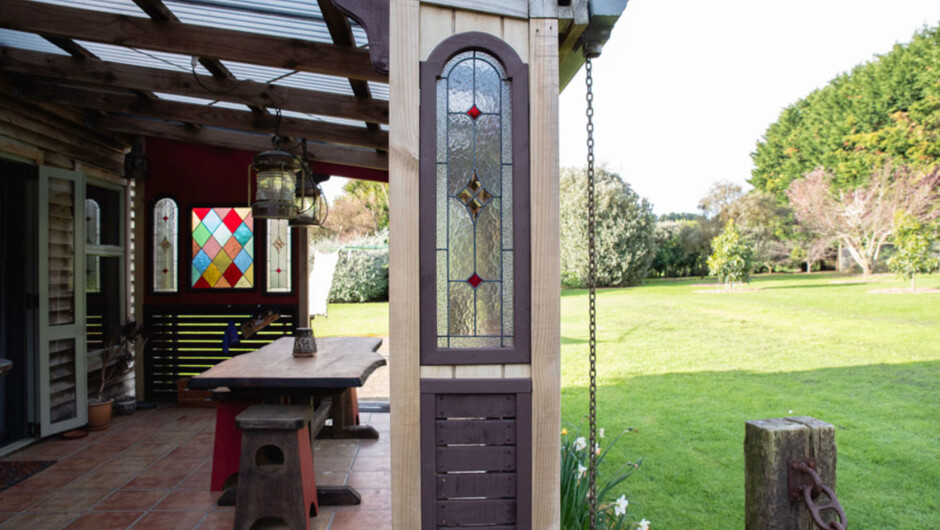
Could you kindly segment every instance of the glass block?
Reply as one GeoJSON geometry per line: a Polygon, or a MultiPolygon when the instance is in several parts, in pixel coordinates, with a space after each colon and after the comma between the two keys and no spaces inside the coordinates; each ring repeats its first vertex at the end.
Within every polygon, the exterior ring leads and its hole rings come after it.
{"type": "Polygon", "coordinates": [[[448,200],[450,206],[449,211],[449,280],[465,280],[475,272],[475,232],[472,220],[465,206],[457,199],[452,198],[448,200]]]}
{"type": "Polygon", "coordinates": [[[449,310],[448,335],[452,336],[459,335],[473,335],[475,324],[475,289],[465,282],[449,282],[449,301],[448,299],[449,310]]]}
{"type": "Polygon", "coordinates": [[[501,158],[500,133],[500,118],[496,115],[483,115],[476,121],[475,148],[475,167],[477,176],[484,186],[492,193],[499,195],[500,191],[500,185],[499,181],[501,158]]]}
{"type": "Polygon", "coordinates": [[[71,180],[49,178],[48,210],[48,283],[49,325],[71,324],[75,322],[75,239],[74,211],[76,206],[74,200],[74,184],[71,180]]]}
{"type": "Polygon", "coordinates": [[[502,299],[502,320],[503,318],[502,333],[505,337],[514,335],[514,322],[513,318],[514,314],[514,307],[513,302],[514,288],[513,273],[514,275],[513,258],[514,256],[512,251],[503,251],[502,289],[501,295],[502,299]]]}
{"type": "Polygon", "coordinates": [[[268,292],[291,292],[291,237],[288,220],[284,219],[268,219],[267,224],[267,239],[268,243],[267,266],[267,278],[266,287],[268,292]]]}
{"type": "MultiPolygon", "coordinates": [[[[475,75],[474,84],[474,102],[481,112],[488,113],[495,113],[499,112],[501,85],[501,76],[490,62],[478,58],[474,62],[475,75]]],[[[478,57],[484,55],[478,52],[478,57]]]]}
{"type": "Polygon", "coordinates": [[[487,280],[500,279],[500,262],[502,257],[501,248],[500,211],[500,199],[493,199],[482,211],[477,220],[476,227],[476,272],[483,278],[487,280]]]}
{"type": "Polygon", "coordinates": [[[449,177],[448,194],[457,194],[471,178],[474,165],[474,124],[468,115],[461,114],[449,116],[448,125],[448,173],[449,177]]]}
{"type": "Polygon", "coordinates": [[[437,335],[448,335],[448,291],[449,287],[447,279],[447,250],[442,250],[436,252],[436,278],[437,320],[437,335]]]}
{"type": "Polygon", "coordinates": [[[474,70],[472,60],[464,60],[455,64],[447,75],[448,112],[457,113],[465,113],[474,105],[474,70]]]}
{"type": "Polygon", "coordinates": [[[501,197],[502,213],[502,249],[513,249],[513,209],[512,165],[504,165],[502,168],[503,192],[501,197]]]}
{"type": "Polygon", "coordinates": [[[502,81],[502,94],[501,98],[502,104],[501,110],[502,144],[502,163],[513,163],[512,152],[512,122],[511,85],[509,81],[502,81]]]}
{"type": "Polygon", "coordinates": [[[476,290],[476,324],[475,335],[501,335],[501,311],[500,288],[500,282],[486,282],[479,285],[476,290]]]}

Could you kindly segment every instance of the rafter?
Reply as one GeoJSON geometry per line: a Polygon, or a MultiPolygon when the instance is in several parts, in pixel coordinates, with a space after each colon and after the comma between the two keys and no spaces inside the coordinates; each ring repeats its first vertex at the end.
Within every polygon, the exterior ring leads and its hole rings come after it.
{"type": "Polygon", "coordinates": [[[160,22],[139,18],[22,0],[4,0],[0,5],[0,27],[58,37],[73,38],[180,54],[231,60],[260,65],[298,70],[357,79],[387,82],[387,76],[380,74],[373,68],[367,51],[321,43],[166,21],[160,22]]]}
{"type": "MultiPolygon", "coordinates": [[[[188,127],[182,124],[160,121],[138,119],[127,117],[105,117],[96,121],[95,125],[105,130],[165,138],[250,151],[259,151],[271,149],[270,139],[267,135],[248,133],[212,128],[198,128],[188,127]]],[[[388,170],[388,155],[369,150],[314,143],[308,145],[308,151],[314,160],[342,165],[382,170],[388,170]]]]}
{"type": "MultiPolygon", "coordinates": [[[[218,127],[270,134],[275,130],[275,116],[267,112],[258,113],[211,106],[163,100],[150,100],[138,98],[130,94],[101,91],[42,82],[31,82],[20,91],[32,99],[83,108],[137,115],[154,118],[182,121],[218,127]]],[[[302,137],[309,140],[380,149],[388,149],[388,132],[288,117],[281,117],[280,131],[283,135],[302,137]]]]}
{"type": "Polygon", "coordinates": [[[192,74],[175,71],[135,66],[89,59],[80,61],[58,55],[8,48],[0,48],[0,70],[20,73],[35,76],[116,87],[172,93],[194,97],[210,98],[251,105],[277,107],[282,109],[313,114],[382,123],[388,123],[388,102],[374,99],[366,100],[350,96],[258,83],[246,80],[238,82],[199,75],[197,84],[192,74]],[[200,84],[211,89],[213,93],[207,93],[200,84]]]}

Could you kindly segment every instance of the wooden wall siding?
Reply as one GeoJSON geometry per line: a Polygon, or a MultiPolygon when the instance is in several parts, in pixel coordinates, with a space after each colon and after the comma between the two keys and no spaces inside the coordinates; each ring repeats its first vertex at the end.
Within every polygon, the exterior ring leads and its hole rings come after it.
{"type": "Polygon", "coordinates": [[[421,383],[422,525],[424,529],[477,528],[490,529],[531,529],[531,385],[528,379],[449,380],[423,379],[421,383]]]}
{"type": "Polygon", "coordinates": [[[533,461],[537,463],[533,475],[533,528],[556,529],[560,524],[560,399],[560,241],[559,214],[558,101],[559,90],[557,21],[552,19],[533,19],[529,26],[530,50],[531,161],[532,263],[532,360],[531,373],[533,388],[533,461]]]}
{"type": "Polygon", "coordinates": [[[148,400],[175,401],[178,379],[198,374],[231,356],[256,350],[283,336],[293,334],[296,307],[280,306],[281,318],[249,338],[231,347],[227,356],[222,350],[222,337],[230,320],[237,326],[249,319],[254,306],[230,307],[186,307],[146,306],[144,319],[149,338],[144,354],[144,394],[148,400]]]}

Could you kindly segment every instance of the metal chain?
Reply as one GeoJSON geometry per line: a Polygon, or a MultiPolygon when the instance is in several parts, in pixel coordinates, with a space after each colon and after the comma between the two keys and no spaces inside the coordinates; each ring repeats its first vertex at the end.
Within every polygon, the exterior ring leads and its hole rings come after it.
{"type": "Polygon", "coordinates": [[[827,486],[823,484],[818,474],[809,466],[805,463],[800,463],[798,469],[803,473],[809,475],[813,482],[813,485],[806,485],[802,487],[803,498],[816,526],[824,530],[845,530],[847,526],[847,517],[833,490],[827,486]],[[827,523],[823,520],[821,513],[826,510],[834,510],[839,517],[839,521],[831,521],[827,523]],[[822,491],[829,499],[829,503],[818,505],[813,499],[813,493],[822,491]]]}
{"type": "Polygon", "coordinates": [[[592,57],[586,57],[585,64],[586,77],[587,157],[588,203],[588,264],[589,286],[589,359],[590,366],[589,399],[589,489],[588,496],[590,515],[590,529],[595,530],[597,526],[597,506],[598,502],[596,489],[597,471],[596,380],[596,289],[595,194],[593,101],[592,57]]]}

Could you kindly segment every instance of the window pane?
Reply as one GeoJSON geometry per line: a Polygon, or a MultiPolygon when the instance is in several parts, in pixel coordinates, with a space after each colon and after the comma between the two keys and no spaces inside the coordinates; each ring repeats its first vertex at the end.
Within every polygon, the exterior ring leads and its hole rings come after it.
{"type": "Polygon", "coordinates": [[[226,208],[193,208],[192,213],[192,246],[191,279],[193,288],[250,288],[254,286],[254,251],[253,220],[250,207],[226,208]]]}
{"type": "Polygon", "coordinates": [[[125,243],[121,239],[121,224],[125,215],[121,208],[121,191],[103,188],[89,184],[86,188],[86,227],[92,222],[96,224],[93,236],[86,229],[86,243],[94,245],[108,245],[121,246],[125,243]],[[87,215],[89,203],[94,203],[95,213],[95,219],[89,219],[87,215]]]}
{"type": "MultiPolygon", "coordinates": [[[[93,199],[85,199],[85,217],[86,243],[92,245],[100,245],[100,240],[101,221],[100,214],[100,207],[97,201],[93,199]]],[[[98,256],[86,255],[86,293],[96,293],[100,291],[100,259],[98,256]]]]}
{"type": "Polygon", "coordinates": [[[177,292],[178,288],[177,281],[178,275],[177,271],[178,257],[178,210],[176,202],[171,199],[160,199],[156,204],[154,209],[153,272],[154,292],[177,292]]]}
{"type": "Polygon", "coordinates": [[[437,248],[438,346],[442,348],[497,348],[512,346],[512,325],[507,325],[513,314],[513,290],[511,284],[512,258],[512,178],[510,106],[511,86],[499,61],[484,52],[472,51],[459,54],[447,62],[437,86],[437,145],[436,202],[438,227],[437,248]]]}
{"type": "Polygon", "coordinates": [[[291,240],[288,219],[267,219],[267,230],[268,251],[267,260],[267,292],[291,292],[291,240]]]}

